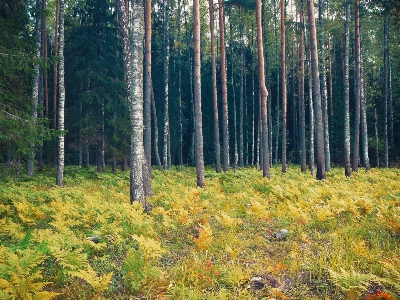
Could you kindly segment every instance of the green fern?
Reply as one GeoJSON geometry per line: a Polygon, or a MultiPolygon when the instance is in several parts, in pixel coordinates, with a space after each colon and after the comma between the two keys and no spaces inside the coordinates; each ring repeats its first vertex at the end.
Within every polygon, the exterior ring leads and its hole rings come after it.
{"type": "Polygon", "coordinates": [[[329,278],[332,283],[337,286],[346,293],[348,299],[352,300],[357,298],[360,294],[368,289],[372,282],[379,282],[379,279],[375,275],[369,274],[365,274],[359,273],[353,270],[347,271],[341,268],[340,272],[336,272],[331,269],[328,269],[329,274],[329,278]]]}

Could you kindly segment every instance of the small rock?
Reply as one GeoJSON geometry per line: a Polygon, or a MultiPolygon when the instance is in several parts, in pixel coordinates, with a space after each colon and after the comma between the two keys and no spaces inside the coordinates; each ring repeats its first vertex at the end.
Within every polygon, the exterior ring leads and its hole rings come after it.
{"type": "Polygon", "coordinates": [[[276,239],[280,240],[281,239],[285,239],[288,235],[288,230],[284,229],[282,229],[278,231],[275,235],[276,239]]]}
{"type": "Polygon", "coordinates": [[[91,241],[97,244],[97,243],[101,242],[99,240],[100,238],[96,236],[91,236],[87,237],[87,240],[91,241]]]}

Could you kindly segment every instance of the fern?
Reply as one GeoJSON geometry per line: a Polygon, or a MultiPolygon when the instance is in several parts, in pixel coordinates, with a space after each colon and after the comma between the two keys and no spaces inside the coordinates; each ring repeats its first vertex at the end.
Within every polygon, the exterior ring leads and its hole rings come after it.
{"type": "Polygon", "coordinates": [[[381,262],[388,277],[384,279],[385,282],[390,284],[395,289],[396,293],[400,294],[400,258],[392,258],[394,259],[381,261],[381,262]]]}
{"type": "Polygon", "coordinates": [[[161,244],[157,241],[151,238],[145,237],[142,235],[138,236],[136,235],[132,235],[133,238],[137,241],[142,252],[145,260],[158,258],[162,256],[162,254],[166,252],[163,248],[162,250],[161,244]]]}
{"type": "Polygon", "coordinates": [[[193,240],[199,250],[206,250],[211,244],[213,240],[212,234],[212,230],[210,226],[211,225],[199,225],[199,234],[197,238],[193,238],[193,240]]]}
{"type": "Polygon", "coordinates": [[[78,277],[86,281],[93,289],[96,293],[101,293],[108,289],[108,287],[111,281],[113,273],[111,272],[107,274],[98,276],[97,274],[90,265],[88,265],[87,270],[71,271],[67,272],[72,276],[78,277]]]}
{"type": "Polygon", "coordinates": [[[360,294],[368,289],[372,282],[379,282],[379,278],[372,274],[362,274],[357,272],[353,270],[347,271],[341,268],[340,272],[336,272],[331,269],[328,269],[330,281],[337,286],[343,291],[346,292],[348,299],[356,299],[360,294]]]}

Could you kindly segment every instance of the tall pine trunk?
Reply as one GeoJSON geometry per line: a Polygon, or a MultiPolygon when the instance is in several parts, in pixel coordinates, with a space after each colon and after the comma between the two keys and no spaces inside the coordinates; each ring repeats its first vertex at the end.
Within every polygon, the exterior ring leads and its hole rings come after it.
{"type": "Polygon", "coordinates": [[[306,147],[305,126],[305,104],[304,95],[305,83],[304,78],[305,74],[304,67],[305,52],[304,43],[305,34],[304,23],[304,13],[303,0],[301,0],[300,7],[300,22],[302,26],[300,38],[299,53],[299,90],[300,120],[300,133],[301,155],[301,171],[306,172],[306,147]]]}
{"type": "Polygon", "coordinates": [[[325,163],[324,140],[324,128],[322,116],[321,96],[320,91],[319,73],[318,64],[317,39],[316,28],[314,14],[314,5],[313,0],[307,0],[308,14],[308,18],[310,37],[311,63],[313,84],[313,97],[315,116],[316,135],[317,161],[317,172],[316,177],[319,181],[326,178],[325,163]]]}
{"type": "Polygon", "coordinates": [[[378,167],[378,169],[380,165],[379,154],[379,144],[378,127],[377,113],[377,109],[375,106],[374,111],[374,118],[375,136],[376,148],[375,152],[376,158],[376,167],[378,167]]]}
{"type": "Polygon", "coordinates": [[[361,84],[360,89],[361,121],[361,144],[363,160],[364,166],[367,172],[370,170],[370,165],[368,151],[368,139],[367,122],[366,101],[365,88],[365,84],[363,76],[363,70],[361,66],[360,82],[361,84]]]}
{"type": "Polygon", "coordinates": [[[202,120],[201,101],[201,69],[200,36],[200,5],[199,0],[193,0],[193,29],[194,51],[194,112],[195,112],[194,116],[195,122],[194,126],[195,132],[194,134],[195,138],[195,159],[196,163],[197,185],[199,187],[204,187],[204,168],[203,145],[202,120]]]}
{"type": "Polygon", "coordinates": [[[214,144],[215,150],[216,168],[216,172],[219,173],[221,172],[220,149],[219,131],[218,110],[217,86],[216,71],[216,57],[215,52],[214,19],[214,13],[213,0],[209,0],[210,27],[211,39],[211,45],[212,67],[212,76],[213,98],[214,124],[214,144]]]}
{"type": "Polygon", "coordinates": [[[153,135],[154,141],[153,141],[155,157],[156,159],[156,163],[159,171],[163,170],[162,169],[161,159],[160,158],[158,144],[158,137],[159,133],[158,126],[158,121],[156,107],[155,103],[153,90],[152,83],[151,84],[151,103],[152,109],[153,129],[154,133],[153,135]]]}
{"type": "Polygon", "coordinates": [[[269,157],[268,140],[268,131],[267,108],[267,104],[268,92],[265,85],[264,64],[263,39],[262,41],[262,22],[261,17],[262,5],[261,0],[256,0],[256,14],[257,36],[258,60],[259,89],[260,97],[260,105],[262,128],[261,137],[262,159],[262,163],[263,177],[270,178],[269,157]]]}
{"type": "Polygon", "coordinates": [[[239,111],[239,151],[238,155],[239,155],[238,159],[239,167],[244,167],[243,156],[244,143],[243,138],[243,113],[244,91],[244,64],[245,66],[244,57],[244,51],[243,28],[244,24],[243,19],[243,8],[239,6],[240,14],[240,35],[241,53],[241,57],[240,78],[241,82],[240,83],[240,88],[239,111]]]}
{"type": "Polygon", "coordinates": [[[146,158],[146,162],[148,163],[147,169],[148,171],[145,177],[146,185],[150,184],[151,172],[151,163],[152,159],[151,154],[151,38],[152,34],[151,21],[151,0],[145,0],[145,44],[144,69],[145,67],[144,76],[144,105],[143,109],[144,121],[144,146],[146,158]]]}
{"type": "Polygon", "coordinates": [[[286,39],[285,16],[285,0],[280,0],[281,18],[281,55],[282,85],[282,172],[286,174],[286,165],[287,153],[286,155],[287,147],[287,140],[286,142],[287,136],[287,98],[286,75],[286,39]]]}
{"type": "Polygon", "coordinates": [[[389,157],[388,124],[388,107],[389,89],[388,84],[389,86],[389,68],[388,64],[389,56],[389,49],[388,45],[389,33],[389,18],[388,13],[385,13],[384,18],[384,75],[384,87],[383,91],[384,95],[383,99],[384,103],[384,141],[385,145],[384,150],[384,165],[387,169],[389,165],[389,157]]]}
{"type": "Polygon", "coordinates": [[[59,69],[58,67],[59,75],[59,99],[58,122],[58,129],[61,133],[58,140],[58,153],[57,172],[56,183],[59,187],[64,185],[64,133],[65,135],[64,126],[64,116],[65,96],[64,73],[64,23],[65,9],[64,0],[60,0],[60,5],[59,28],[59,51],[58,55],[59,59],[59,69]]]}
{"type": "Polygon", "coordinates": [[[350,3],[346,2],[345,7],[345,34],[344,57],[344,153],[345,173],[345,177],[351,177],[350,152],[350,124],[349,101],[349,34],[350,12],[350,3]]]}
{"type": "Polygon", "coordinates": [[[219,21],[220,43],[220,54],[221,76],[221,85],[222,93],[221,91],[222,101],[222,121],[223,155],[223,171],[226,172],[229,170],[229,139],[228,116],[228,110],[227,87],[226,59],[225,43],[224,22],[224,13],[222,0],[218,0],[219,8],[219,21]]]}

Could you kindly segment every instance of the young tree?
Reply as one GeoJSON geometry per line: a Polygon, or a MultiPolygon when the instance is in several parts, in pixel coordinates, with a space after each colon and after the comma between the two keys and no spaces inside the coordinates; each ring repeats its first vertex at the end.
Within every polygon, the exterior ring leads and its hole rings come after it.
{"type": "Polygon", "coordinates": [[[194,116],[195,122],[194,126],[195,132],[195,147],[196,149],[195,154],[196,166],[197,182],[197,186],[202,187],[204,186],[204,169],[203,146],[202,119],[201,102],[201,71],[200,38],[200,5],[199,0],[193,0],[193,30],[194,52],[194,112],[195,112],[194,116]]]}
{"type": "Polygon", "coordinates": [[[306,172],[306,147],[305,126],[305,112],[304,89],[305,85],[304,80],[304,63],[305,55],[304,40],[305,36],[304,21],[304,13],[303,0],[301,0],[300,5],[300,21],[302,28],[301,30],[299,50],[299,90],[300,118],[300,133],[301,155],[301,171],[306,172]]]}
{"type": "Polygon", "coordinates": [[[267,108],[267,104],[268,92],[265,85],[264,64],[264,57],[262,35],[262,22],[261,17],[262,7],[261,0],[256,0],[256,17],[257,37],[258,59],[258,73],[260,100],[260,107],[262,124],[261,141],[261,146],[263,154],[262,156],[263,176],[264,177],[270,178],[269,158],[268,139],[268,131],[267,108]]]}
{"type": "Polygon", "coordinates": [[[219,129],[218,112],[217,86],[216,73],[216,62],[215,47],[214,24],[214,13],[213,0],[209,0],[210,27],[211,39],[211,45],[212,67],[212,76],[213,98],[214,120],[214,140],[216,164],[216,172],[219,173],[221,172],[220,151],[219,129]]]}
{"type": "Polygon", "coordinates": [[[64,118],[65,96],[64,73],[64,25],[65,9],[64,0],[59,0],[60,2],[59,30],[59,54],[58,52],[59,60],[59,69],[58,67],[59,75],[59,92],[58,129],[61,134],[58,141],[58,151],[57,174],[56,183],[59,187],[64,185],[64,138],[65,133],[64,128],[64,118]]]}
{"type": "Polygon", "coordinates": [[[313,87],[313,96],[315,115],[316,134],[317,156],[317,172],[316,177],[319,181],[326,178],[325,165],[324,140],[324,135],[322,115],[321,99],[320,88],[319,76],[318,63],[317,40],[314,12],[314,4],[313,0],[307,0],[308,18],[310,37],[311,66],[312,71],[313,87]]]}
{"type": "Polygon", "coordinates": [[[223,169],[226,173],[229,169],[229,138],[228,115],[228,110],[227,87],[226,59],[225,43],[224,22],[224,12],[222,0],[218,0],[219,6],[219,21],[220,43],[220,64],[221,70],[222,108],[222,115],[223,147],[223,169]]]}
{"type": "Polygon", "coordinates": [[[164,103],[164,126],[163,163],[164,169],[166,170],[170,168],[169,162],[170,152],[170,133],[169,110],[169,27],[168,29],[169,12],[168,1],[164,0],[163,3],[164,20],[163,37],[164,59],[164,93],[165,91],[164,98],[165,96],[164,103]]]}

